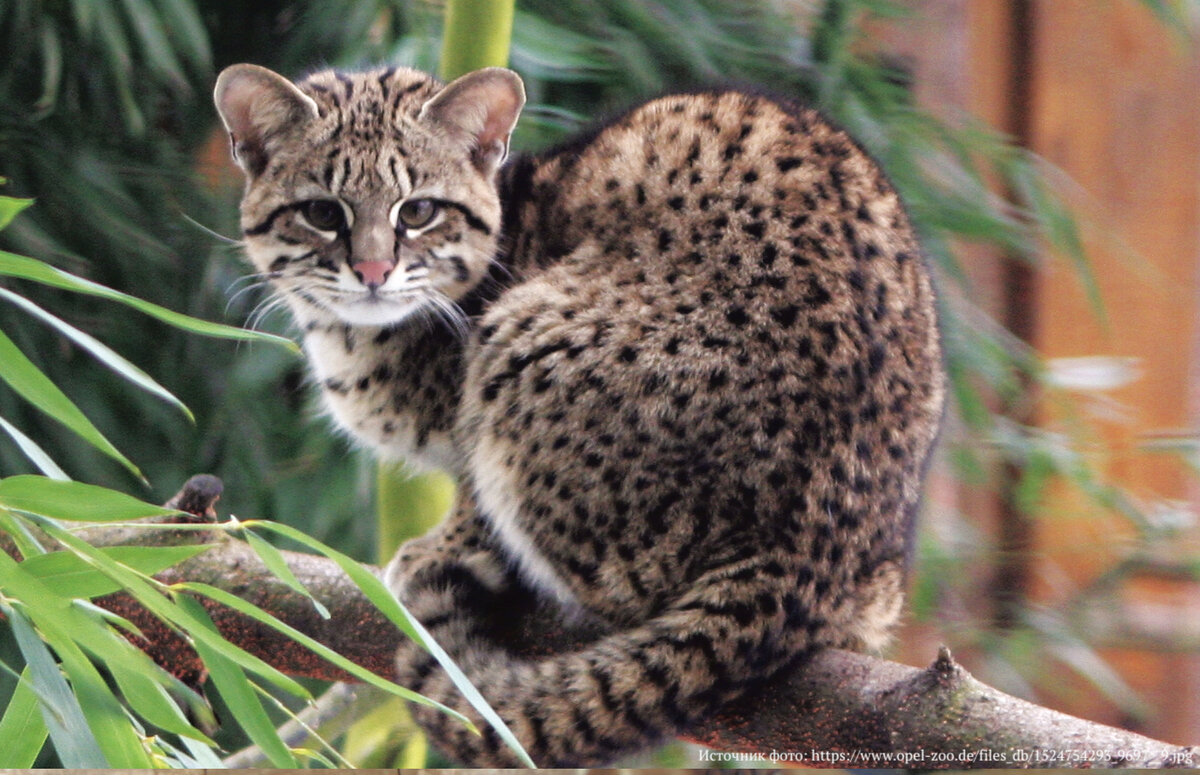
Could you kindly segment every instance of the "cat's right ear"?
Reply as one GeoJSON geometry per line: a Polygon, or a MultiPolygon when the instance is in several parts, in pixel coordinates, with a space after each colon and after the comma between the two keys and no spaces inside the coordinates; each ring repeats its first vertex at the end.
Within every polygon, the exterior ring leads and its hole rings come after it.
{"type": "Polygon", "coordinates": [[[317,104],[287,79],[268,69],[253,64],[238,64],[226,68],[218,77],[214,91],[214,102],[229,134],[234,159],[249,177],[255,177],[265,169],[274,138],[301,124],[318,116],[317,104]]]}

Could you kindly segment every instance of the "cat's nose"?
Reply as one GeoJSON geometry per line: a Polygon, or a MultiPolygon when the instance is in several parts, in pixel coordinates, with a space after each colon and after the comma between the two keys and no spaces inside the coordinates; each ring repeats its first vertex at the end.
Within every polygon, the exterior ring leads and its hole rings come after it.
{"type": "Polygon", "coordinates": [[[352,264],[352,269],[359,280],[370,289],[374,290],[383,285],[395,267],[394,262],[380,261],[363,261],[352,264]]]}

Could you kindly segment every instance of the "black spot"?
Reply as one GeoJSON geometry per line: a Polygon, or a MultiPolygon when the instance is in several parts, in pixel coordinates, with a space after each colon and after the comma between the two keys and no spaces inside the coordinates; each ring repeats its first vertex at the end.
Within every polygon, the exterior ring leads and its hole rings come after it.
{"type": "Polygon", "coordinates": [[[760,257],[762,265],[768,267],[772,266],[776,261],[778,254],[778,247],[773,243],[767,243],[763,248],[760,257]]]}
{"type": "Polygon", "coordinates": [[[886,357],[886,352],[884,346],[878,342],[871,345],[868,354],[868,369],[870,374],[874,375],[878,374],[882,367],[886,357]]]}
{"type": "Polygon", "coordinates": [[[832,296],[826,288],[816,280],[810,278],[805,298],[806,303],[814,307],[822,306],[828,303],[832,300],[832,296]]]}
{"type": "Polygon", "coordinates": [[[757,239],[761,239],[764,235],[766,226],[765,222],[758,220],[747,223],[743,226],[743,230],[748,234],[757,239]]]}
{"type": "Polygon", "coordinates": [[[742,326],[748,323],[750,319],[745,310],[740,306],[732,306],[726,313],[726,319],[735,326],[742,326]]]}
{"type": "Polygon", "coordinates": [[[667,251],[673,243],[674,237],[673,233],[667,229],[661,229],[658,236],[658,247],[659,251],[667,251]]]}
{"type": "Polygon", "coordinates": [[[742,179],[744,183],[750,184],[756,182],[759,178],[758,172],[752,169],[743,174],[742,179]]]}
{"type": "Polygon", "coordinates": [[[638,354],[638,350],[631,346],[624,346],[618,356],[620,360],[627,363],[631,363],[635,361],[638,354]]]}
{"type": "Polygon", "coordinates": [[[781,415],[773,415],[764,422],[764,431],[769,438],[773,438],[781,432],[787,425],[785,418],[781,415]]]}
{"type": "Polygon", "coordinates": [[[795,156],[791,156],[787,157],[782,157],[775,160],[776,165],[779,171],[785,173],[800,166],[803,162],[803,159],[795,156]]]}
{"type": "Polygon", "coordinates": [[[675,196],[667,200],[668,206],[677,211],[682,210],[685,203],[684,197],[680,196],[675,196]]]}
{"type": "Polygon", "coordinates": [[[481,392],[481,399],[485,402],[489,402],[493,400],[497,397],[501,385],[501,381],[497,379],[494,379],[485,385],[481,392]]]}
{"type": "Polygon", "coordinates": [[[772,318],[785,327],[789,327],[794,324],[800,308],[795,305],[786,305],[784,306],[772,308],[770,312],[772,318]]]}

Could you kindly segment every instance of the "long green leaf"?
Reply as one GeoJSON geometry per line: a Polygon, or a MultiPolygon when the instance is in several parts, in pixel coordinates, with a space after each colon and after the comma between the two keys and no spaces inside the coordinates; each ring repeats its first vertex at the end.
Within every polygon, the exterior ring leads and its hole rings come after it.
{"type": "Polygon", "coordinates": [[[260,608],[224,590],[198,582],[185,582],[173,586],[178,589],[190,591],[202,595],[231,608],[282,633],[358,679],[404,699],[438,709],[466,724],[470,723],[466,717],[444,705],[387,680],[356,664],[325,646],[313,638],[286,624],[260,608]]]}
{"type": "Polygon", "coordinates": [[[67,482],[70,478],[38,444],[2,417],[0,417],[0,426],[14,441],[29,460],[47,477],[67,482]]]}
{"type": "MultiPolygon", "coordinates": [[[[137,733],[119,702],[98,671],[80,648],[77,642],[98,642],[112,633],[101,620],[87,617],[67,599],[57,596],[5,554],[0,553],[0,585],[11,595],[25,604],[24,612],[43,637],[45,642],[53,647],[71,687],[72,699],[82,710],[82,714],[109,767],[146,768],[151,766],[151,761],[137,733]]],[[[59,742],[49,718],[46,718],[57,749],[59,742]]],[[[71,729],[72,734],[79,734],[79,729],[71,729]]],[[[23,654],[29,649],[22,645],[23,654]]]]}
{"type": "Polygon", "coordinates": [[[183,599],[176,601],[169,599],[152,584],[150,579],[112,561],[97,549],[45,517],[35,514],[30,517],[52,537],[69,549],[84,558],[118,582],[140,604],[161,620],[189,634],[196,643],[202,641],[211,649],[223,655],[242,667],[262,677],[282,690],[309,701],[313,697],[305,687],[261,659],[230,643],[204,626],[203,622],[190,614],[191,609],[182,607],[183,599]]]}
{"type": "Polygon", "coordinates": [[[22,211],[34,203],[34,199],[19,198],[0,196],[0,229],[7,227],[10,222],[22,211]]]}
{"type": "Polygon", "coordinates": [[[65,425],[90,444],[119,462],[139,478],[143,478],[140,470],[113,445],[60,389],[23,354],[6,334],[0,331],[0,379],[6,382],[21,396],[51,417],[65,425]]]}
{"type": "Polygon", "coordinates": [[[73,481],[61,481],[35,475],[19,475],[0,479],[0,507],[36,514],[55,519],[71,521],[102,522],[126,521],[175,514],[176,510],[153,505],[111,489],[73,481]]]}
{"type": "Polygon", "coordinates": [[[136,35],[136,39],[148,69],[172,82],[177,88],[186,89],[187,81],[177,56],[158,15],[158,10],[143,0],[123,0],[124,11],[136,35]]]}
{"type": "Polygon", "coordinates": [[[261,341],[279,344],[298,354],[299,346],[287,338],[206,321],[182,314],[63,271],[37,260],[0,250],[0,275],[16,277],[50,286],[95,296],[122,303],[161,321],[186,331],[212,337],[248,341],[261,341]]]}
{"type": "MultiPolygon", "coordinates": [[[[123,587],[106,574],[98,570],[77,555],[68,551],[57,551],[28,558],[21,564],[25,571],[38,578],[49,588],[61,597],[89,599],[119,591],[123,587]]],[[[212,545],[196,544],[192,545],[154,547],[132,546],[107,547],[97,549],[111,559],[146,575],[153,575],[208,550],[212,545]]]]}
{"type": "Polygon", "coordinates": [[[11,623],[16,641],[27,665],[30,682],[38,699],[43,719],[58,756],[65,768],[79,769],[108,767],[108,763],[88,725],[78,700],[63,676],[56,661],[47,647],[37,635],[28,619],[15,607],[5,607],[5,613],[11,623]]]}
{"type": "MultiPolygon", "coordinates": [[[[89,639],[82,644],[85,650],[94,655],[114,678],[130,708],[148,722],[165,731],[213,745],[211,740],[187,721],[179,707],[169,695],[166,686],[173,684],[172,677],[135,646],[106,627],[100,627],[100,637],[89,639]]],[[[75,610],[87,617],[101,618],[99,612],[75,605],[75,610]]]]}
{"type": "Polygon", "coordinates": [[[407,635],[431,653],[442,667],[461,694],[494,729],[501,738],[518,756],[527,767],[536,766],[508,727],[444,650],[386,587],[381,580],[356,561],[289,526],[276,523],[255,521],[245,523],[274,531],[334,560],[372,603],[407,635]]]}
{"type": "Polygon", "coordinates": [[[272,573],[289,587],[298,593],[308,598],[322,617],[326,619],[331,618],[328,608],[318,600],[302,585],[288,566],[281,552],[272,545],[251,531],[245,531],[245,536],[249,544],[272,573]]]}
{"type": "MultiPolygon", "coordinates": [[[[195,647],[209,672],[209,678],[244,731],[276,767],[297,768],[299,764],[277,732],[244,672],[240,666],[202,640],[196,640],[195,647]]],[[[189,614],[215,634],[216,629],[204,608],[196,601],[183,596],[179,603],[189,614]]]]}
{"type": "Polygon", "coordinates": [[[96,642],[108,632],[106,626],[95,621],[91,630],[83,629],[80,624],[90,621],[85,617],[70,617],[71,625],[69,629],[39,612],[33,617],[41,630],[52,639],[63,668],[80,702],[84,715],[111,767],[144,769],[152,767],[152,762],[126,712],[97,669],[71,637],[77,638],[82,642],[96,642]]]}
{"type": "Polygon", "coordinates": [[[13,512],[0,506],[0,532],[6,533],[12,541],[21,558],[29,558],[41,555],[48,552],[32,532],[26,522],[13,512]]]}
{"type": "Polygon", "coordinates": [[[48,736],[48,730],[42,714],[37,694],[30,680],[30,668],[28,664],[23,671],[0,721],[0,767],[15,769],[26,769],[33,766],[48,736]]]}
{"type": "Polygon", "coordinates": [[[103,364],[128,381],[178,408],[191,422],[195,419],[191,412],[180,400],[138,367],[89,334],[80,330],[19,295],[0,287],[0,297],[28,312],[54,328],[91,354],[103,364]]]}

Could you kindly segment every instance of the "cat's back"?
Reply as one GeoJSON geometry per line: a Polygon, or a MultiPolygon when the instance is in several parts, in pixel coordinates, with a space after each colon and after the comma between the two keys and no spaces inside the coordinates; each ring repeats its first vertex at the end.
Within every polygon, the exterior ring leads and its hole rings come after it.
{"type": "Polygon", "coordinates": [[[939,355],[933,292],[928,272],[900,197],[874,161],[849,136],[811,109],[736,90],[667,96],[648,102],[540,158],[520,160],[508,170],[506,182],[510,260],[519,271],[568,295],[578,295],[580,309],[657,332],[695,356],[745,358],[746,351],[763,351],[759,363],[770,362],[820,378],[829,370],[843,380],[851,376],[842,371],[861,361],[877,373],[882,358],[906,360],[914,369],[937,375],[939,355]]]}
{"type": "Polygon", "coordinates": [[[922,309],[932,306],[932,295],[916,239],[899,197],[876,163],[846,134],[811,109],[761,95],[732,91],[713,91],[663,97],[644,104],[536,160],[524,160],[509,170],[508,188],[513,261],[517,265],[552,265],[575,252],[599,256],[589,268],[604,271],[632,270],[634,278],[662,273],[660,280],[701,282],[712,291],[725,290],[753,307],[756,299],[802,303],[798,316],[832,304],[825,312],[834,316],[889,301],[922,309]]]}
{"type": "Polygon", "coordinates": [[[914,494],[903,483],[914,480],[939,422],[942,391],[933,291],[911,227],[895,190],[859,146],[813,111],[741,92],[709,92],[656,99],[543,156],[518,160],[505,171],[507,262],[518,280],[483,315],[470,359],[463,415],[476,475],[485,496],[515,485],[546,515],[566,509],[575,519],[524,526],[555,565],[584,569],[565,582],[576,594],[605,590],[593,607],[655,606],[655,591],[669,590],[702,563],[790,534],[781,545],[872,545],[869,555],[837,567],[849,574],[901,555],[914,494]],[[652,564],[636,560],[653,545],[652,564]]]}

